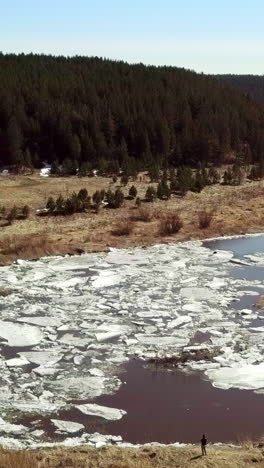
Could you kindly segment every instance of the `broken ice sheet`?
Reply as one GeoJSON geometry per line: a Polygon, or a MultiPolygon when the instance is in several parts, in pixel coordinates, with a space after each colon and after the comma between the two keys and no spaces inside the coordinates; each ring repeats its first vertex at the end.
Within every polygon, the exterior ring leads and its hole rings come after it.
{"type": "MultiPolygon", "coordinates": [[[[147,248],[113,249],[108,253],[88,254],[80,257],[46,258],[36,262],[23,261],[2,270],[1,287],[14,287],[14,294],[1,302],[0,341],[2,348],[1,369],[4,379],[0,387],[1,409],[9,411],[10,407],[19,413],[50,414],[66,408],[69,401],[85,399],[84,404],[100,395],[117,391],[121,382],[115,377],[118,366],[133,356],[148,357],[166,353],[179,354],[187,345],[193,345],[198,330],[207,334],[206,339],[210,349],[220,348],[220,354],[212,362],[188,363],[192,368],[213,372],[207,376],[213,381],[228,385],[229,375],[212,374],[230,365],[230,369],[253,365],[261,360],[263,349],[262,329],[251,323],[246,323],[254,316],[236,312],[233,301],[241,298],[248,287],[253,292],[262,285],[261,281],[237,280],[228,273],[242,266],[229,263],[233,256],[232,252],[222,251],[212,251],[196,241],[181,244],[159,245],[147,248]],[[28,374],[23,362],[29,362],[33,368],[28,374]]],[[[229,384],[239,385],[239,381],[231,380],[231,374],[229,384]]],[[[249,379],[256,380],[252,371],[249,379]]],[[[88,440],[80,436],[76,440],[88,440]]]]}
{"type": "Polygon", "coordinates": [[[102,406],[95,404],[84,404],[82,405],[76,405],[76,408],[84,414],[87,415],[93,416],[97,416],[112,421],[121,419],[126,413],[126,411],[119,409],[118,409],[102,406]]]}
{"type": "Polygon", "coordinates": [[[73,434],[75,434],[85,429],[84,425],[76,422],[68,421],[63,420],[51,419],[51,421],[57,429],[58,431],[73,434]]]}
{"type": "Polygon", "coordinates": [[[41,331],[37,327],[26,325],[14,324],[16,323],[0,320],[0,337],[7,341],[7,345],[11,347],[24,347],[33,346],[41,342],[43,335],[41,331]]]}

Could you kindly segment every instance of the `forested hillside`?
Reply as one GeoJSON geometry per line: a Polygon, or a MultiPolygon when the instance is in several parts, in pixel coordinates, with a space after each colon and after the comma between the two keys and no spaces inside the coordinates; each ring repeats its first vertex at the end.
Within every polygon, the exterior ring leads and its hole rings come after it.
{"type": "Polygon", "coordinates": [[[64,162],[65,173],[76,173],[77,166],[84,174],[92,167],[97,167],[101,172],[108,171],[116,172],[121,167],[130,172],[155,165],[168,166],[207,164],[218,164],[236,159],[258,162],[264,155],[264,128],[263,109],[249,97],[227,86],[222,81],[179,68],[135,65],[96,58],[73,57],[69,58],[38,55],[6,55],[0,54],[0,155],[1,165],[13,164],[17,171],[26,166],[40,166],[43,161],[52,162],[55,170],[58,165],[64,162]]]}
{"type": "Polygon", "coordinates": [[[217,78],[219,78],[229,85],[239,89],[242,92],[248,95],[255,100],[261,104],[264,104],[264,76],[248,75],[233,75],[217,75],[217,78]]]}

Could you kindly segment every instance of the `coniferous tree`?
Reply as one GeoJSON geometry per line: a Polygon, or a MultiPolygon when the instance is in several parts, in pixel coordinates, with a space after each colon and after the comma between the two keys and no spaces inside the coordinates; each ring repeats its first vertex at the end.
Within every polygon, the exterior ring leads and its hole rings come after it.
{"type": "Polygon", "coordinates": [[[154,187],[153,186],[149,186],[146,191],[145,197],[146,201],[150,202],[154,202],[157,197],[157,193],[154,187]]]}
{"type": "Polygon", "coordinates": [[[137,190],[135,186],[133,185],[132,185],[129,190],[129,197],[130,195],[131,199],[135,199],[137,195],[137,190]]]}
{"type": "Polygon", "coordinates": [[[55,208],[56,208],[56,204],[53,197],[50,196],[48,199],[46,206],[46,207],[51,213],[54,212],[55,208]]]}

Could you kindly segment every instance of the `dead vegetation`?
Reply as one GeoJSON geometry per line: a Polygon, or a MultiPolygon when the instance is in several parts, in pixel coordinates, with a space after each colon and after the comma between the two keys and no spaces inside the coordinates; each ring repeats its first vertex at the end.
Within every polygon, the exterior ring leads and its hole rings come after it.
{"type": "Polygon", "coordinates": [[[256,307],[259,309],[264,309],[264,296],[261,296],[256,303],[256,307]]]}
{"type": "Polygon", "coordinates": [[[207,446],[207,457],[201,457],[201,451],[199,446],[173,447],[158,447],[154,446],[144,447],[140,449],[130,449],[114,447],[106,447],[99,449],[95,449],[86,447],[71,449],[62,448],[32,452],[16,452],[2,450],[0,453],[0,468],[189,468],[193,466],[200,468],[249,468],[253,466],[264,467],[264,456],[261,448],[254,447],[250,446],[235,447],[231,446],[207,446]]]}
{"type": "Polygon", "coordinates": [[[218,356],[220,354],[220,350],[216,347],[213,351],[206,348],[204,349],[185,351],[179,355],[167,356],[157,356],[153,358],[149,359],[148,363],[153,364],[157,367],[170,368],[176,368],[179,366],[191,361],[213,361],[214,357],[218,356]]]}
{"type": "Polygon", "coordinates": [[[148,208],[143,208],[143,207],[138,209],[133,211],[133,212],[130,216],[131,221],[138,222],[147,222],[145,223],[151,222],[154,216],[154,211],[148,208]]]}
{"type": "Polygon", "coordinates": [[[120,222],[116,224],[116,225],[112,231],[112,235],[117,236],[129,236],[133,231],[133,223],[129,220],[120,220],[120,222]]]}
{"type": "Polygon", "coordinates": [[[213,216],[213,211],[209,211],[203,210],[198,213],[199,229],[205,229],[209,227],[211,223],[213,216]]]}
{"type": "MultiPolygon", "coordinates": [[[[107,250],[110,247],[121,247],[146,246],[161,242],[171,242],[263,231],[264,221],[264,181],[245,183],[240,186],[229,186],[215,185],[206,187],[201,193],[188,192],[183,198],[173,194],[170,200],[156,200],[152,203],[142,202],[140,207],[135,208],[134,201],[126,198],[123,206],[114,210],[101,208],[97,215],[91,209],[84,213],[77,213],[71,216],[36,217],[36,210],[45,207],[49,197],[57,198],[61,194],[66,199],[70,193],[80,190],[80,182],[78,178],[40,178],[37,174],[29,177],[16,176],[0,180],[0,201],[10,211],[17,200],[22,205],[28,205],[32,211],[27,219],[17,219],[10,225],[1,219],[0,248],[0,264],[7,264],[19,258],[36,258],[47,255],[58,255],[107,250]],[[201,210],[201,206],[203,211],[215,213],[208,227],[200,229],[197,220],[197,215],[201,210]],[[128,229],[123,229],[124,234],[114,236],[119,220],[130,220],[134,228],[127,235],[128,229]],[[181,228],[172,222],[171,213],[176,213],[183,224],[181,228]]],[[[86,178],[82,178],[82,186],[90,194],[113,186],[110,179],[100,177],[86,178]]],[[[137,190],[138,195],[142,201],[149,185],[149,178],[145,175],[132,182],[137,190]]],[[[127,196],[132,181],[124,188],[127,196]]]]}
{"type": "Polygon", "coordinates": [[[158,233],[162,236],[170,236],[175,234],[179,232],[179,230],[183,227],[183,223],[178,213],[174,212],[166,212],[161,218],[159,222],[158,233]]]}

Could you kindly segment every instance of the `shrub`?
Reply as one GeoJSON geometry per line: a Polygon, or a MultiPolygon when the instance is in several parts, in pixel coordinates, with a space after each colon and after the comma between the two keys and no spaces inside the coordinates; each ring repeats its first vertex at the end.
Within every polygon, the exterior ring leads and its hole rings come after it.
{"type": "Polygon", "coordinates": [[[138,209],[141,205],[141,201],[140,197],[137,197],[135,203],[136,207],[138,207],[138,209]]]}
{"type": "Polygon", "coordinates": [[[1,216],[4,218],[6,215],[6,210],[5,206],[2,206],[0,210],[1,216]]]}
{"type": "Polygon", "coordinates": [[[8,214],[7,216],[7,220],[10,225],[16,220],[18,213],[17,207],[15,205],[8,214]]]}
{"type": "Polygon", "coordinates": [[[176,213],[167,213],[160,219],[159,226],[159,234],[163,236],[171,235],[175,234],[182,228],[183,224],[178,214],[176,213]]]}
{"type": "Polygon", "coordinates": [[[153,186],[149,186],[147,189],[145,196],[146,201],[150,202],[154,202],[154,201],[157,197],[157,193],[154,187],[153,186]]]}
{"type": "Polygon", "coordinates": [[[92,198],[95,205],[96,206],[100,206],[101,203],[103,199],[102,200],[102,195],[100,191],[97,190],[93,195],[92,198]]]}
{"type": "Polygon", "coordinates": [[[22,209],[22,215],[26,220],[29,216],[30,212],[30,207],[27,205],[25,205],[22,209]]]}
{"type": "Polygon", "coordinates": [[[132,185],[129,190],[129,196],[131,199],[135,199],[137,195],[137,190],[135,186],[133,185],[132,185]]]}
{"type": "Polygon", "coordinates": [[[56,209],[58,213],[63,213],[64,209],[64,199],[61,194],[60,194],[56,201],[56,209]]]}
{"type": "Polygon", "coordinates": [[[210,211],[203,210],[198,213],[199,228],[201,229],[205,229],[210,226],[212,219],[213,215],[212,211],[208,212],[210,211]]]}
{"type": "Polygon", "coordinates": [[[116,227],[112,230],[112,234],[115,236],[127,236],[131,234],[133,230],[133,225],[130,220],[124,220],[122,221],[116,225],[116,227]]]}
{"type": "Polygon", "coordinates": [[[152,210],[145,208],[140,208],[140,209],[133,213],[130,218],[133,221],[149,222],[152,220],[153,216],[153,210],[152,210]]]}
{"type": "Polygon", "coordinates": [[[113,193],[110,189],[106,194],[106,200],[108,204],[109,208],[117,208],[121,207],[124,201],[124,196],[123,192],[119,189],[118,189],[114,192],[113,193]]]}
{"type": "Polygon", "coordinates": [[[88,197],[88,193],[86,189],[84,187],[82,190],[81,188],[79,192],[78,193],[78,199],[83,202],[87,201],[88,197]]]}
{"type": "Polygon", "coordinates": [[[53,212],[55,210],[56,206],[56,204],[53,198],[54,197],[49,197],[47,202],[46,207],[50,212],[53,212]]]}
{"type": "Polygon", "coordinates": [[[125,186],[126,185],[128,184],[129,178],[126,174],[123,174],[121,178],[121,184],[125,186]]]}

